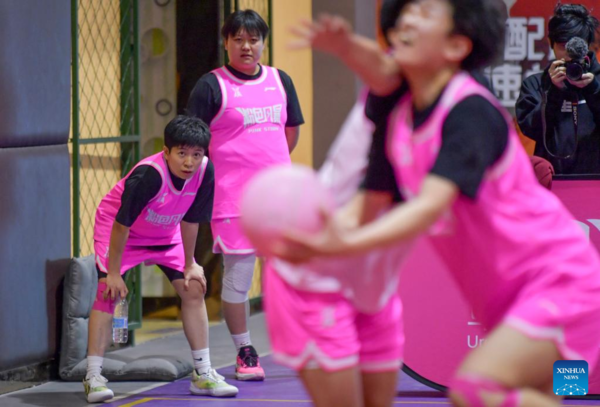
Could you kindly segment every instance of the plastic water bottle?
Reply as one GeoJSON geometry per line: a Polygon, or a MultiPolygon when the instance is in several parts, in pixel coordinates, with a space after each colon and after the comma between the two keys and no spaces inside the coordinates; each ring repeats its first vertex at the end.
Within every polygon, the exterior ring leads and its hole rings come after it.
{"type": "Polygon", "coordinates": [[[117,344],[118,343],[127,343],[128,339],[128,303],[126,299],[121,299],[117,302],[114,313],[112,325],[113,329],[113,342],[117,344]]]}

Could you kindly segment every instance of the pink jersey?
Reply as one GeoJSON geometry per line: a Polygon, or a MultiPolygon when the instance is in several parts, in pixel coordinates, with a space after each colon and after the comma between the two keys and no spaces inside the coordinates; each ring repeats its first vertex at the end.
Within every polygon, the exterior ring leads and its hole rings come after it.
{"type": "MultiPolygon", "coordinates": [[[[195,175],[185,182],[184,186],[180,192],[173,186],[164,153],[160,152],[140,161],[134,168],[143,165],[150,165],[158,171],[162,179],[162,186],[158,193],[147,205],[131,227],[127,244],[131,246],[154,246],[181,243],[180,223],[192,204],[201,185],[208,162],[205,156],[200,167],[195,175]]],[[[128,175],[118,182],[100,203],[96,213],[94,231],[94,241],[109,243],[112,227],[121,205],[121,198],[127,179],[133,170],[128,175]]]]}
{"type": "MultiPolygon", "coordinates": [[[[343,258],[317,259],[300,266],[294,266],[277,259],[272,260],[273,267],[286,282],[298,290],[321,293],[341,293],[353,303],[360,312],[371,313],[381,310],[397,291],[400,267],[410,248],[411,244],[401,244],[387,248],[374,250],[368,254],[343,258]]],[[[356,194],[364,177],[368,162],[368,154],[371,143],[374,127],[364,114],[366,93],[355,104],[328,153],[327,159],[319,171],[319,179],[328,188],[335,200],[337,206],[343,206],[356,194]]]]}
{"type": "MultiPolygon", "coordinates": [[[[469,75],[462,73],[455,76],[448,85],[439,103],[427,121],[416,130],[412,129],[412,101],[408,94],[400,102],[390,119],[390,133],[388,137],[388,155],[395,170],[401,192],[407,201],[419,193],[423,181],[435,163],[442,141],[442,127],[445,119],[454,106],[468,96],[479,95],[487,99],[505,115],[510,131],[507,147],[499,161],[487,171],[475,200],[459,195],[450,210],[430,228],[429,237],[454,276],[462,291],[477,313],[476,317],[490,327],[498,323],[509,307],[519,296],[563,287],[567,290],[583,290],[600,292],[600,259],[581,230],[556,196],[541,186],[536,179],[530,162],[513,127],[511,118],[488,91],[476,83],[469,75]]],[[[577,312],[579,305],[572,304],[571,309],[560,312],[577,312]]]]}
{"type": "Polygon", "coordinates": [[[285,131],[285,126],[287,119],[287,97],[276,68],[262,66],[262,74],[256,80],[241,80],[232,75],[224,66],[212,72],[217,78],[222,93],[222,106],[210,125],[212,137],[209,149],[215,170],[215,191],[213,211],[213,219],[240,217],[239,203],[241,191],[250,178],[262,169],[279,164],[291,163],[285,131]]]}

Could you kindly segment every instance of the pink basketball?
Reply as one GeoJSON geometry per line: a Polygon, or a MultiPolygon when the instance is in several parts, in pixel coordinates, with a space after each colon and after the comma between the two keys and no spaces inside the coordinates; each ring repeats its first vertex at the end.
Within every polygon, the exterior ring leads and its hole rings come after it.
{"type": "Polygon", "coordinates": [[[271,167],[259,173],[246,185],[241,198],[241,221],[244,232],[260,254],[269,255],[271,245],[279,239],[285,232],[297,230],[308,233],[317,233],[323,226],[322,211],[332,212],[333,202],[327,190],[320,182],[315,171],[310,168],[298,165],[271,167]]]}

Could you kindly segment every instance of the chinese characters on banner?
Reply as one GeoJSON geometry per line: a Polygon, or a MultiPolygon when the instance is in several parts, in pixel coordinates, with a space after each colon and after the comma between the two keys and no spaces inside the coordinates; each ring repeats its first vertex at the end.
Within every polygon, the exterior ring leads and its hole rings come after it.
{"type": "Polygon", "coordinates": [[[503,62],[500,66],[489,67],[486,73],[491,81],[496,95],[504,107],[513,108],[518,97],[522,80],[530,75],[541,72],[549,60],[554,57],[546,39],[546,20],[542,17],[509,17],[507,24],[506,39],[503,62]]]}

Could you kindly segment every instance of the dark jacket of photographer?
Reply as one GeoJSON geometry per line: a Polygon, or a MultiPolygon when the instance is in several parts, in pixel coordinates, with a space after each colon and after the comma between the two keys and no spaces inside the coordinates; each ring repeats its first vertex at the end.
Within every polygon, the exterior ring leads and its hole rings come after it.
{"type": "Polygon", "coordinates": [[[566,88],[562,90],[552,84],[548,71],[548,67],[541,73],[530,76],[523,81],[520,94],[516,104],[516,115],[519,126],[524,135],[536,141],[534,155],[545,158],[551,162],[554,167],[556,174],[600,174],[600,67],[595,54],[590,53],[591,66],[589,71],[595,75],[594,80],[584,88],[578,88],[565,81],[566,88]],[[553,155],[561,157],[572,156],[567,158],[557,158],[549,154],[544,145],[542,118],[542,91],[547,92],[547,102],[545,111],[546,127],[546,144],[548,149],[553,155]],[[575,143],[575,128],[572,104],[575,99],[579,101],[577,107],[578,122],[577,129],[577,143],[575,143]]]}

